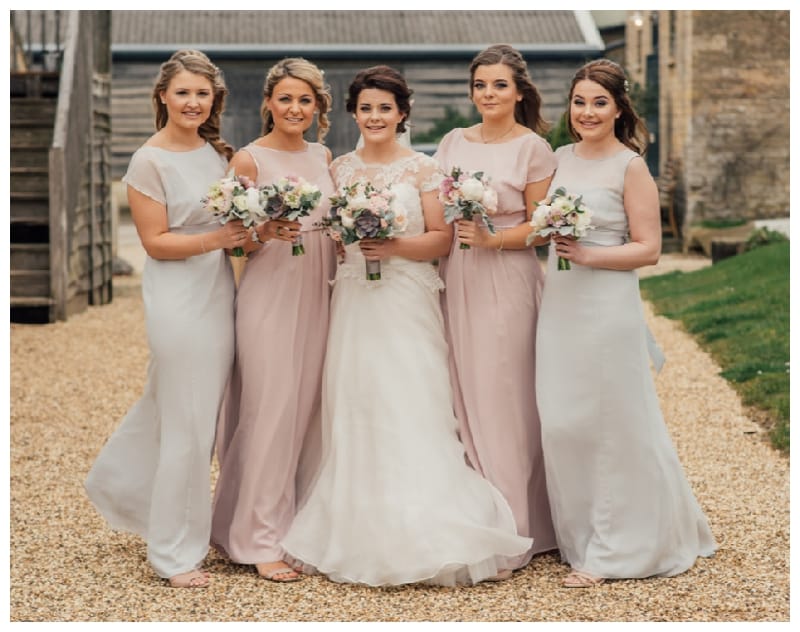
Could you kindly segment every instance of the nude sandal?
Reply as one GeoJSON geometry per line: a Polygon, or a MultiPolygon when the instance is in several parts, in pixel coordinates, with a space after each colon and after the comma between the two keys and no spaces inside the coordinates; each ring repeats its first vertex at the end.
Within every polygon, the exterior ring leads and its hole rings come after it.
{"type": "Polygon", "coordinates": [[[208,587],[210,583],[208,574],[206,572],[196,569],[195,570],[173,576],[168,579],[169,586],[173,588],[204,588],[208,587]]]}
{"type": "Polygon", "coordinates": [[[283,565],[269,570],[261,571],[256,565],[256,569],[259,576],[265,579],[279,583],[285,583],[298,581],[302,579],[301,574],[296,570],[287,565],[283,565]],[[294,576],[279,578],[282,575],[288,575],[294,572],[294,576]]]}
{"type": "Polygon", "coordinates": [[[504,581],[512,577],[512,569],[505,569],[492,576],[488,577],[483,581],[495,582],[499,582],[504,581]]]}
{"type": "Polygon", "coordinates": [[[582,571],[572,570],[565,578],[562,583],[563,587],[574,588],[585,588],[602,585],[605,581],[605,578],[601,577],[596,577],[582,571]]]}

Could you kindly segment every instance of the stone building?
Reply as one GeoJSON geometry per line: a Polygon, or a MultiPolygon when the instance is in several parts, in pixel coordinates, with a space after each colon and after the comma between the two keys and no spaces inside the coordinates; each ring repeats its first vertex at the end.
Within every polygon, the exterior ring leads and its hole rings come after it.
{"type": "Polygon", "coordinates": [[[674,178],[674,210],[680,226],[687,228],[706,220],[758,220],[789,217],[790,24],[788,11],[761,10],[745,11],[661,11],[630,11],[626,27],[626,68],[645,99],[648,123],[653,139],[657,162],[656,174],[674,178]]]}

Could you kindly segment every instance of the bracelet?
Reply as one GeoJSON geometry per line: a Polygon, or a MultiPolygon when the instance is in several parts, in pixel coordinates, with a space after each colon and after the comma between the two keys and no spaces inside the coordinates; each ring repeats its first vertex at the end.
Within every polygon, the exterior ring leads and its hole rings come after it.
{"type": "Polygon", "coordinates": [[[205,255],[206,251],[204,244],[204,237],[205,236],[201,235],[201,239],[200,243],[203,255],[204,253],[205,255]]]}
{"type": "Polygon", "coordinates": [[[500,235],[500,244],[497,250],[499,252],[503,250],[504,240],[504,232],[506,231],[498,231],[500,235]]]}

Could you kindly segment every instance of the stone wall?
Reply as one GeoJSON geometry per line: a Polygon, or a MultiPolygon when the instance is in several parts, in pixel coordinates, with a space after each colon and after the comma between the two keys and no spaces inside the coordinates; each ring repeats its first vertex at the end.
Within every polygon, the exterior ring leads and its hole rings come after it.
{"type": "Polygon", "coordinates": [[[644,57],[658,51],[658,129],[650,131],[658,135],[660,172],[671,162],[676,171],[675,211],[680,225],[684,227],[710,219],[763,219],[789,216],[789,11],[717,11],[688,11],[629,12],[626,30],[626,67],[633,81],[645,84],[644,57]],[[651,24],[656,24],[657,42],[652,36],[651,24]]]}
{"type": "Polygon", "coordinates": [[[744,218],[749,220],[789,216],[789,11],[692,11],[690,28],[681,33],[685,38],[689,69],[685,76],[691,87],[686,142],[682,152],[685,158],[686,203],[686,222],[691,223],[706,219],[744,218]]]}

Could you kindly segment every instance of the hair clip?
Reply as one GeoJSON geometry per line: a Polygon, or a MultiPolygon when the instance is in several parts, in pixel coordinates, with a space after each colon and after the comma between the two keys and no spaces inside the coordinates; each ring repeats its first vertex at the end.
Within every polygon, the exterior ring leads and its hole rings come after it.
{"type": "Polygon", "coordinates": [[[630,92],[630,85],[628,80],[626,78],[624,81],[624,91],[626,94],[630,92]]]}

